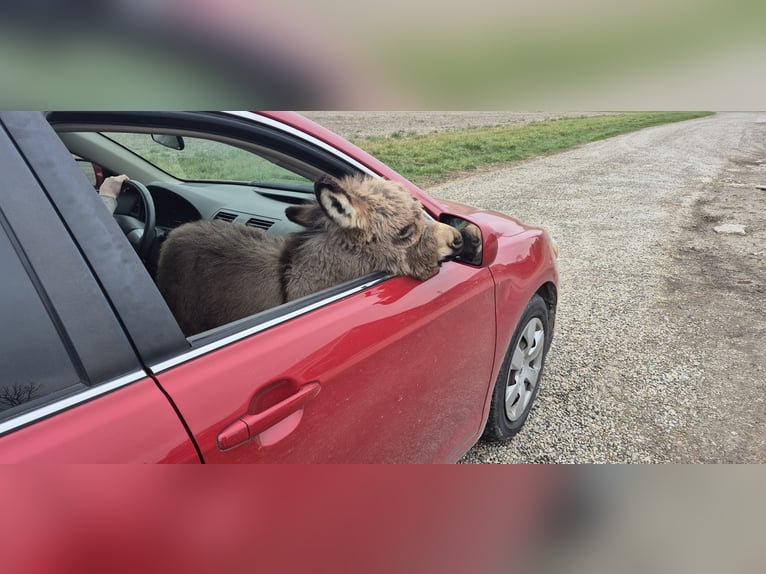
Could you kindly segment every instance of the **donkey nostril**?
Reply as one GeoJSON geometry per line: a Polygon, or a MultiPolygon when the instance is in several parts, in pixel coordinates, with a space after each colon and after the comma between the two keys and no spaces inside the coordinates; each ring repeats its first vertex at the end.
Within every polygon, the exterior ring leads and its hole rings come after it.
{"type": "Polygon", "coordinates": [[[453,239],[451,246],[452,248],[457,250],[458,249],[462,248],[463,244],[463,240],[461,235],[456,235],[453,239]]]}

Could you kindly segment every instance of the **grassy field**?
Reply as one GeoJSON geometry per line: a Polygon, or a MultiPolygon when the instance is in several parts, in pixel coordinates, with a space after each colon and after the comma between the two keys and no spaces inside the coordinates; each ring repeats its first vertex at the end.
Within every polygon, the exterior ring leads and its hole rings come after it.
{"type": "Polygon", "coordinates": [[[556,152],[581,144],[656,125],[708,116],[711,112],[652,112],[648,113],[627,113],[536,122],[522,126],[486,127],[418,135],[411,133],[398,132],[389,136],[355,139],[354,143],[420,186],[433,185],[474,170],[497,167],[534,156],[556,152]]]}

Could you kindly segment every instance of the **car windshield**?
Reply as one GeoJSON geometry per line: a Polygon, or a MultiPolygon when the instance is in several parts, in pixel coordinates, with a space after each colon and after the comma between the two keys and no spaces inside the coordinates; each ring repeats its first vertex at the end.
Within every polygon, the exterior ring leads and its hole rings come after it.
{"type": "Polygon", "coordinates": [[[180,138],[133,133],[103,132],[103,135],[111,139],[165,172],[178,179],[185,180],[254,182],[265,183],[311,183],[308,179],[273,162],[266,158],[249,151],[222,142],[201,138],[184,136],[180,138]],[[183,144],[175,147],[167,143],[176,141],[183,144]]]}

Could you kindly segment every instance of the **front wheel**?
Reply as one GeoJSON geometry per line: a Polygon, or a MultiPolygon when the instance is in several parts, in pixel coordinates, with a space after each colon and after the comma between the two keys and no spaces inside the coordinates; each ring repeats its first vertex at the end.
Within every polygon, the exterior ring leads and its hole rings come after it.
{"type": "Polygon", "coordinates": [[[549,316],[547,307],[544,301],[539,295],[535,295],[530,301],[521,318],[512,339],[499,373],[492,396],[489,415],[483,438],[491,440],[508,440],[520,431],[526,420],[538,391],[550,337],[549,316]]]}

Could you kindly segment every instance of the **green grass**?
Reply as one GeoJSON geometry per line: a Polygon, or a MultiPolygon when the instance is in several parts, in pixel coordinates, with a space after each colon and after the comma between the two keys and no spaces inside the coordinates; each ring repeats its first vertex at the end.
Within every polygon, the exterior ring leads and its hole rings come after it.
{"type": "Polygon", "coordinates": [[[194,180],[249,181],[269,182],[310,183],[307,179],[250,152],[221,142],[185,136],[185,148],[181,150],[170,149],[157,143],[147,134],[117,133],[109,132],[105,134],[166,172],[181,179],[194,180]]]}
{"type": "Polygon", "coordinates": [[[586,143],[651,126],[707,116],[712,112],[644,112],[614,114],[537,122],[519,126],[473,128],[465,130],[439,132],[423,135],[398,132],[385,137],[373,137],[354,140],[354,143],[420,186],[432,185],[483,168],[497,167],[534,156],[548,154],[586,143]]]}

